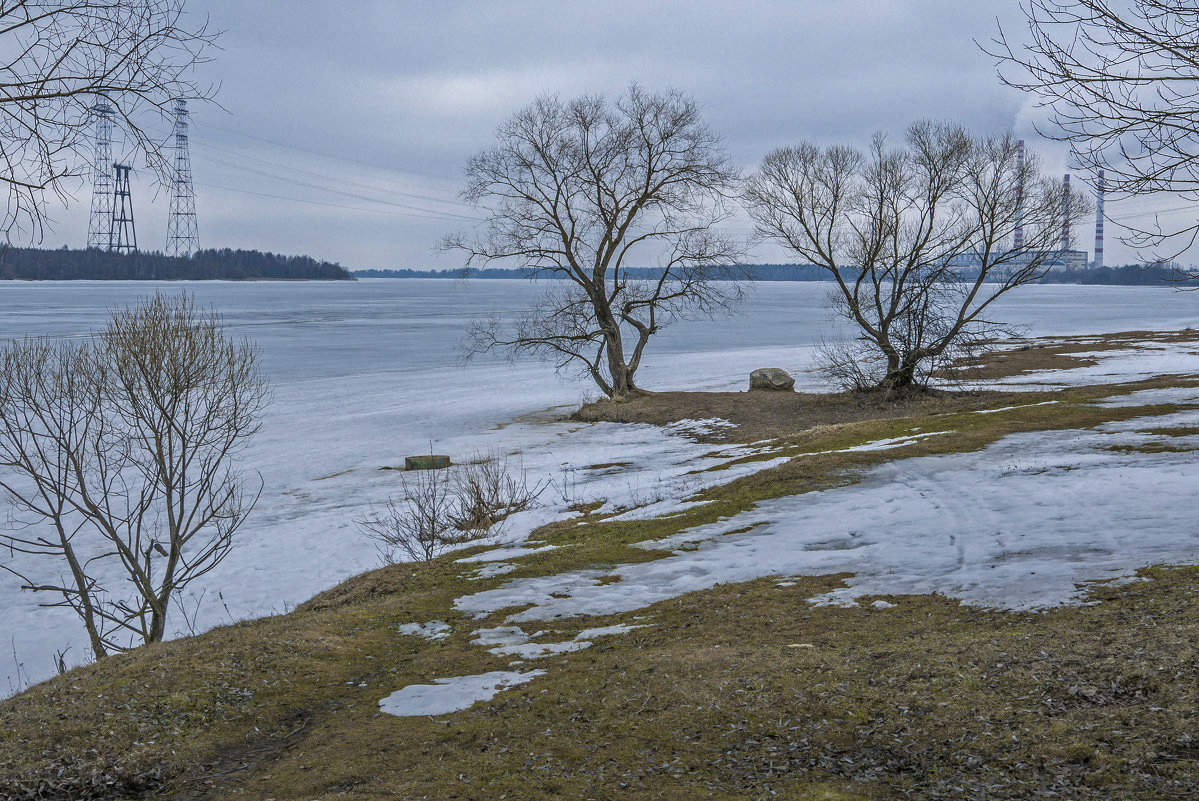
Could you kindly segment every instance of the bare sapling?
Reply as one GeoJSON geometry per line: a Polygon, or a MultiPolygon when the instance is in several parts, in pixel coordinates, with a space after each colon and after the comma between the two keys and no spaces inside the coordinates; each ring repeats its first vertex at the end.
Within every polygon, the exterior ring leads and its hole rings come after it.
{"type": "Polygon", "coordinates": [[[198,311],[190,297],[155,297],[114,314],[109,326],[91,341],[55,345],[33,339],[10,344],[3,354],[4,375],[0,388],[0,484],[11,499],[9,525],[0,542],[19,558],[2,564],[26,589],[58,596],[50,605],[71,607],[84,623],[96,658],[164,638],[171,603],[190,585],[216,568],[231,553],[236,535],[257,501],[262,479],[251,482],[237,467],[244,446],[257,430],[270,389],[259,372],[253,345],[228,339],[216,314],[198,311]]]}

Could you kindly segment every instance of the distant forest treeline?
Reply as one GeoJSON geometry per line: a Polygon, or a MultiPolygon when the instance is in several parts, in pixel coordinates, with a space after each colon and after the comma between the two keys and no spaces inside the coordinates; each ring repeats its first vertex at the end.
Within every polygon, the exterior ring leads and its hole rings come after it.
{"type": "MultiPolygon", "coordinates": [[[[1158,285],[1178,282],[1183,275],[1175,265],[1126,265],[1094,269],[1057,271],[1049,272],[1040,283],[1108,285],[1158,285]]],[[[477,268],[466,268],[455,270],[370,269],[354,271],[354,276],[368,278],[467,278],[500,279],[527,278],[535,276],[553,278],[555,274],[527,269],[477,268]]],[[[756,264],[715,268],[714,277],[718,279],[747,279],[758,281],[821,281],[830,280],[826,271],[815,265],[756,264]]],[[[624,271],[630,278],[651,280],[660,277],[662,270],[655,268],[631,268],[624,271]]]]}
{"type": "Polygon", "coordinates": [[[59,249],[3,248],[0,252],[0,279],[17,280],[353,280],[355,276],[337,264],[317,260],[304,256],[289,256],[250,250],[202,250],[187,258],[172,257],[159,253],[118,254],[96,249],[82,250],[59,249]]]}

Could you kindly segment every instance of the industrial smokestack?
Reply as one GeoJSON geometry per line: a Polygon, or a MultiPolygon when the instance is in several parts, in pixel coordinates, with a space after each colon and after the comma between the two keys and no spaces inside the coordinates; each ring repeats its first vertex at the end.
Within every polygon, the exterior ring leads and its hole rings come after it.
{"type": "Polygon", "coordinates": [[[1097,180],[1096,222],[1095,231],[1094,260],[1093,265],[1096,269],[1104,267],[1104,200],[1105,190],[1104,171],[1099,169],[1097,180]]]}
{"type": "Polygon", "coordinates": [[[1013,239],[1013,249],[1019,251],[1023,249],[1024,245],[1023,204],[1025,167],[1025,140],[1019,140],[1017,150],[1018,182],[1016,204],[1016,226],[1013,239]]]}
{"type": "Polygon", "coordinates": [[[1071,234],[1070,221],[1070,205],[1071,207],[1070,180],[1071,176],[1067,172],[1063,179],[1063,220],[1061,246],[1061,250],[1063,254],[1070,249],[1071,234]]]}

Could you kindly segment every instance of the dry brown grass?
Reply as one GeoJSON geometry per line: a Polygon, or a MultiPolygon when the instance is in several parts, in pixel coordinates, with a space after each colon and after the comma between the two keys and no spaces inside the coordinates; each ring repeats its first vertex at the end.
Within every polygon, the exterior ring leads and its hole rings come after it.
{"type": "Polygon", "coordinates": [[[719,442],[749,442],[786,437],[807,429],[870,420],[886,420],[998,406],[1009,400],[1022,398],[1024,393],[923,391],[887,396],[880,393],[845,392],[832,394],[763,391],[741,392],[661,392],[641,395],[621,402],[606,399],[587,404],[574,414],[574,419],[589,422],[645,423],[662,426],[685,420],[720,418],[737,426],[694,435],[700,441],[719,442]]]}

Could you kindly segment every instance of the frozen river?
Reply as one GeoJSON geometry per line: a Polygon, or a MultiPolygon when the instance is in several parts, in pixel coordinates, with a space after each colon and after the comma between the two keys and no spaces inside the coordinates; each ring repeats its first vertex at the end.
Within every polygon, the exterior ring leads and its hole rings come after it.
{"type": "MultiPolygon", "coordinates": [[[[82,336],[103,326],[107,311],[156,290],[193,293],[201,304],[215,306],[224,316],[231,334],[255,340],[275,394],[263,429],[246,454],[247,465],[262,473],[266,487],[235,556],[208,578],[201,627],[286,609],[316,592],[377,564],[373,549],[355,531],[352,520],[395,490],[397,474],[377,469],[431,449],[459,456],[478,450],[520,450],[532,468],[546,472],[610,460],[595,458],[594,447],[661,449],[665,435],[644,432],[624,434],[625,440],[579,439],[578,426],[534,424],[538,412],[571,407],[596,392],[586,380],[556,375],[547,365],[485,358],[463,364],[460,346],[469,321],[494,314],[512,317],[531,303],[537,287],[525,281],[375,280],[339,283],[0,283],[0,338],[34,335],[61,337],[82,336]]],[[[664,332],[649,351],[638,382],[647,389],[730,389],[743,387],[752,368],[775,365],[802,374],[818,342],[843,337],[846,331],[826,312],[827,284],[769,283],[754,286],[746,303],[729,319],[682,323],[664,332]]],[[[1199,327],[1199,297],[1165,288],[1034,286],[1009,296],[996,316],[1037,335],[1199,327]]],[[[84,657],[74,620],[60,610],[42,610],[8,578],[0,578],[0,695],[25,678],[45,678],[53,649],[71,646],[69,662],[84,657]]]]}

